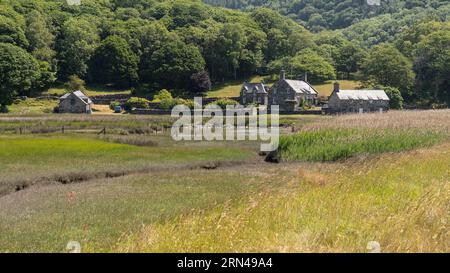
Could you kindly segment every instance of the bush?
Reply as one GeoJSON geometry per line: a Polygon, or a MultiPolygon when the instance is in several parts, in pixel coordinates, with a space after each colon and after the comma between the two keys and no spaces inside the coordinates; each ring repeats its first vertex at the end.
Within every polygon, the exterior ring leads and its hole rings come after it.
{"type": "Polygon", "coordinates": [[[390,108],[393,109],[402,109],[403,107],[403,98],[399,89],[391,87],[385,87],[384,89],[386,93],[390,99],[390,108]]]}
{"type": "Polygon", "coordinates": [[[121,106],[121,103],[117,101],[114,101],[110,103],[109,108],[114,111],[115,110],[117,106],[121,106]]]}
{"type": "Polygon", "coordinates": [[[153,100],[153,102],[160,102],[164,100],[172,100],[173,98],[171,93],[167,89],[163,89],[158,92],[158,93],[154,95],[153,100]]]}
{"type": "Polygon", "coordinates": [[[9,111],[7,106],[5,105],[0,105],[0,113],[8,113],[8,111],[9,111]]]}
{"type": "Polygon", "coordinates": [[[190,108],[191,109],[193,109],[194,108],[196,104],[194,100],[188,99],[176,99],[177,101],[177,105],[180,105],[181,104],[186,106],[190,108]]]}
{"type": "Polygon", "coordinates": [[[171,98],[173,99],[164,99],[160,101],[160,108],[164,110],[170,110],[177,105],[185,105],[191,109],[195,108],[195,104],[194,100],[187,100],[179,98],[174,98],[176,99],[171,98]]]}
{"type": "Polygon", "coordinates": [[[64,88],[68,91],[71,92],[79,90],[84,92],[85,90],[85,81],[81,79],[77,76],[75,75],[71,75],[73,76],[69,76],[68,81],[64,84],[64,88]]]}
{"type": "Polygon", "coordinates": [[[159,107],[164,110],[168,110],[172,109],[176,104],[177,106],[177,104],[176,100],[172,98],[173,99],[164,99],[160,101],[160,105],[159,107]]]}
{"type": "Polygon", "coordinates": [[[148,100],[144,98],[132,97],[127,101],[125,105],[125,109],[129,111],[130,110],[134,108],[147,109],[149,108],[149,102],[148,100]]]}
{"type": "Polygon", "coordinates": [[[225,98],[223,98],[209,104],[210,105],[217,105],[221,108],[225,110],[228,104],[229,105],[238,105],[240,104],[236,101],[231,99],[225,98]]]}
{"type": "Polygon", "coordinates": [[[300,107],[303,111],[310,110],[312,107],[310,103],[311,102],[306,101],[302,101],[300,105],[300,107]]]}

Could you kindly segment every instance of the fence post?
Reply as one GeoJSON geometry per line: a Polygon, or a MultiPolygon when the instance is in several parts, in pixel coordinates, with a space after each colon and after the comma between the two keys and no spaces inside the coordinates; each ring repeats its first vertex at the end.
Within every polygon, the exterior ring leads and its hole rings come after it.
{"type": "Polygon", "coordinates": [[[61,129],[62,134],[66,133],[65,132],[65,127],[63,125],[61,129]]]}

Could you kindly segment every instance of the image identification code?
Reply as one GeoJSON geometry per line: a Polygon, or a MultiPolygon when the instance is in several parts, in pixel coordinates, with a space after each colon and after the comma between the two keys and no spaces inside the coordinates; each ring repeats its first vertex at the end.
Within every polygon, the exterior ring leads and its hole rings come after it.
{"type": "Polygon", "coordinates": [[[212,268],[272,268],[272,258],[266,258],[268,259],[252,257],[254,258],[232,258],[234,257],[226,258],[220,258],[220,261],[217,261],[209,259],[189,259],[186,257],[177,261],[177,268],[197,268],[206,270],[210,270],[212,268]]]}

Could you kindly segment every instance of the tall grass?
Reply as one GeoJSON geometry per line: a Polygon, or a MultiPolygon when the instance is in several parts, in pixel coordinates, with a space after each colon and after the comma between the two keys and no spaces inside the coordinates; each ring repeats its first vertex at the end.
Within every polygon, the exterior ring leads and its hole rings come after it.
{"type": "Polygon", "coordinates": [[[447,137],[444,133],[433,131],[401,130],[381,129],[383,130],[369,129],[325,129],[321,130],[307,131],[292,135],[282,137],[280,141],[280,149],[283,160],[290,161],[294,160],[317,161],[334,161],[348,158],[355,155],[366,154],[376,154],[384,152],[398,152],[412,149],[417,147],[428,146],[439,142],[447,137]]]}
{"type": "Polygon", "coordinates": [[[450,252],[449,239],[449,229],[450,175],[448,167],[450,163],[450,145],[443,146],[401,154],[395,157],[390,154],[363,161],[340,164],[322,164],[330,169],[308,169],[298,163],[298,168],[291,164],[279,166],[279,171],[283,170],[284,174],[276,178],[289,178],[291,182],[272,191],[253,196],[236,204],[225,204],[205,213],[193,213],[166,223],[146,226],[139,233],[125,237],[119,245],[118,251],[130,252],[366,252],[368,241],[378,241],[381,245],[381,252],[450,252]]]}

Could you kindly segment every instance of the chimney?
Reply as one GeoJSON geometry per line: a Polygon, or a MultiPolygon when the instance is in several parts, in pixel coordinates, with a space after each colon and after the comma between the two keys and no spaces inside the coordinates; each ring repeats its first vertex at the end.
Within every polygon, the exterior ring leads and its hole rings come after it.
{"type": "Polygon", "coordinates": [[[280,75],[280,79],[282,79],[282,80],[286,79],[285,72],[284,68],[283,70],[282,68],[280,75]]]}
{"type": "Polygon", "coordinates": [[[340,90],[340,86],[339,82],[335,82],[334,85],[334,90],[332,91],[336,92],[339,92],[340,90]]]}
{"type": "Polygon", "coordinates": [[[308,74],[306,71],[305,74],[304,81],[307,82],[308,82],[308,74]]]}

